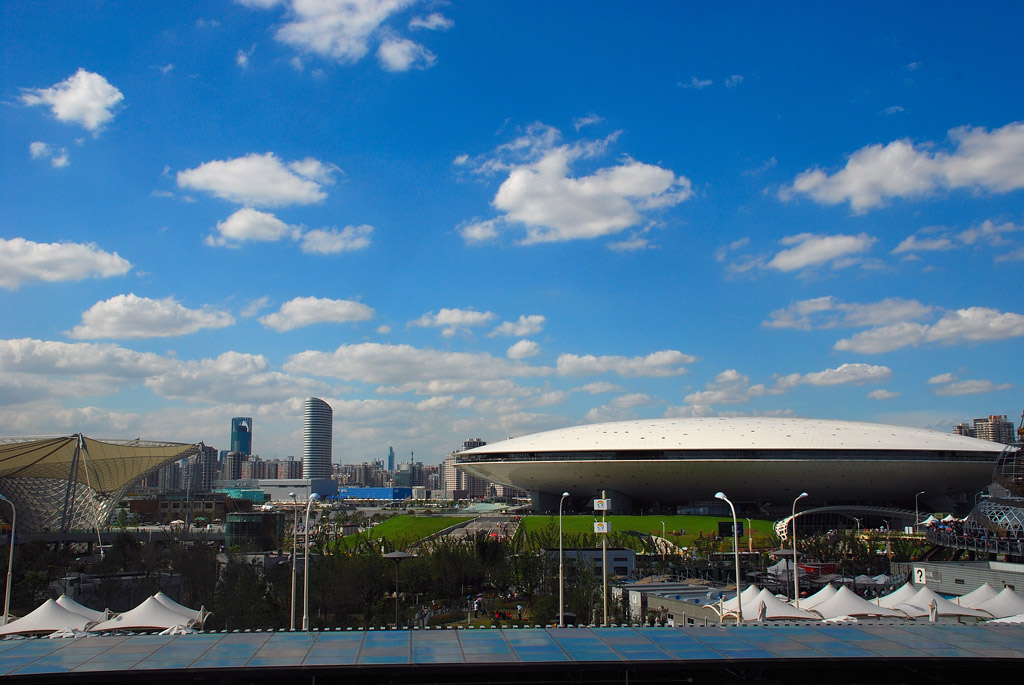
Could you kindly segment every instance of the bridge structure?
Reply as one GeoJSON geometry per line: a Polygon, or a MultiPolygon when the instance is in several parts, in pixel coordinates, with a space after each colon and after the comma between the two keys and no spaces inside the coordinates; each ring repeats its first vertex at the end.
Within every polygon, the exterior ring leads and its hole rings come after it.
{"type": "MultiPolygon", "coordinates": [[[[862,516],[872,516],[914,525],[918,514],[914,511],[900,508],[879,506],[847,505],[834,505],[803,510],[796,513],[796,518],[803,516],[817,514],[841,514],[858,520],[858,514],[862,516]]],[[[783,541],[787,540],[790,523],[795,516],[790,515],[774,523],[774,531],[783,541]]]]}

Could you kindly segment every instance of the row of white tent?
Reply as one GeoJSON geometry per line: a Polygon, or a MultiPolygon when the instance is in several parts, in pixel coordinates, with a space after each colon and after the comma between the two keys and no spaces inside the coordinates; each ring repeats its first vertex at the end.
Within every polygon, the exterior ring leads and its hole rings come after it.
{"type": "MultiPolygon", "coordinates": [[[[864,574],[854,577],[849,577],[832,575],[823,577],[819,580],[827,579],[839,583],[852,583],[857,587],[885,586],[889,584],[891,578],[885,574],[870,576],[864,574]]],[[[767,568],[766,573],[773,579],[777,581],[788,581],[792,576],[792,569],[788,558],[784,558],[775,564],[767,568]]],[[[797,564],[797,577],[803,577],[810,574],[797,564]]]]}
{"type": "Polygon", "coordinates": [[[49,599],[30,613],[0,627],[0,636],[27,635],[48,635],[52,637],[71,637],[87,633],[100,633],[116,631],[159,631],[169,634],[189,632],[194,628],[201,628],[209,613],[202,607],[198,610],[191,609],[176,602],[162,592],[158,592],[134,608],[114,616],[108,611],[97,611],[84,606],[66,595],[62,595],[55,600],[49,599]]]}
{"type": "Polygon", "coordinates": [[[772,620],[853,620],[863,618],[927,619],[934,622],[940,617],[972,618],[989,621],[1024,623],[1024,598],[1009,588],[998,591],[987,583],[954,601],[948,600],[926,586],[916,588],[908,582],[892,593],[869,602],[844,586],[826,585],[818,592],[793,604],[755,585],[748,586],[740,595],[742,610],[739,612],[736,597],[709,606],[717,611],[721,618],[738,618],[741,613],[745,622],[772,620]]]}

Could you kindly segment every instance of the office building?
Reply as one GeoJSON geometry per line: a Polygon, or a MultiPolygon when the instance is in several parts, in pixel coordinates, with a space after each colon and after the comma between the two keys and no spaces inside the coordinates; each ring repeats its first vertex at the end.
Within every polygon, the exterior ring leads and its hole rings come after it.
{"type": "Polygon", "coordinates": [[[237,417],[231,419],[231,446],[229,451],[248,455],[252,454],[252,417],[237,417]]]}
{"type": "Polygon", "coordinates": [[[304,478],[308,479],[325,478],[331,478],[332,472],[333,411],[329,404],[321,399],[312,397],[306,399],[304,403],[304,433],[302,465],[304,478]]]}

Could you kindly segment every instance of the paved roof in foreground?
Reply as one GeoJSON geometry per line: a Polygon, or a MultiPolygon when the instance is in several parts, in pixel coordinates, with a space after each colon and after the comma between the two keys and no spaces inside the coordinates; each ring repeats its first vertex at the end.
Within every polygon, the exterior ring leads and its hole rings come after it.
{"type": "Polygon", "coordinates": [[[482,454],[563,451],[781,449],[832,450],[937,450],[999,452],[1007,446],[998,443],[924,429],[851,421],[763,417],[709,417],[705,418],[674,418],[638,420],[580,425],[518,437],[468,450],[463,455],[482,454]]]}
{"type": "Polygon", "coordinates": [[[672,628],[570,628],[284,632],[203,633],[177,636],[146,635],[14,640],[0,642],[0,677],[117,675],[118,679],[164,678],[170,670],[180,677],[208,670],[256,675],[260,669],[294,668],[292,675],[307,670],[331,669],[341,673],[370,668],[426,667],[493,667],[497,664],[567,669],[589,667],[620,668],[624,665],[695,664],[734,668],[745,663],[779,662],[790,666],[802,660],[810,665],[831,662],[833,667],[884,661],[891,666],[902,661],[937,665],[965,661],[1024,664],[1024,626],[902,623],[868,623],[835,625],[798,623],[672,628]]]}

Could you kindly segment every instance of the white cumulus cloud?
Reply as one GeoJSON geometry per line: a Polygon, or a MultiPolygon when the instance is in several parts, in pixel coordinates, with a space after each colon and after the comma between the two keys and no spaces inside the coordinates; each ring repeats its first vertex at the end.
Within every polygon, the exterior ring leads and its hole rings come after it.
{"type": "Polygon", "coordinates": [[[370,307],[357,301],[309,297],[297,297],[283,304],[278,311],[258,318],[263,325],[281,332],[318,323],[347,323],[372,319],[375,311],[370,307]]]}
{"type": "Polygon", "coordinates": [[[611,372],[623,377],[665,377],[684,374],[688,370],[682,366],[696,362],[696,357],[674,350],[663,350],[640,357],[606,356],[563,354],[557,358],[557,373],[564,376],[597,375],[611,372]]]}
{"type": "Polygon", "coordinates": [[[243,157],[206,162],[198,167],[176,173],[178,187],[206,192],[229,201],[249,206],[266,206],[270,207],[318,203],[327,197],[322,187],[325,182],[325,169],[334,168],[313,160],[303,160],[297,165],[286,166],[274,153],[257,154],[253,153],[243,157]]]}
{"type": "Polygon", "coordinates": [[[68,154],[65,148],[55,148],[44,142],[30,142],[30,154],[33,159],[47,159],[54,168],[60,168],[67,167],[70,163],[68,154]]]}
{"type": "Polygon", "coordinates": [[[369,247],[373,230],[372,226],[366,224],[357,226],[347,226],[340,230],[333,228],[312,229],[302,234],[301,248],[304,253],[326,254],[334,254],[359,250],[369,247]]]}
{"type": "Polygon", "coordinates": [[[417,16],[410,20],[409,25],[409,29],[447,30],[454,26],[454,21],[437,12],[424,16],[417,16]]]}
{"type": "Polygon", "coordinates": [[[60,121],[78,124],[95,133],[115,117],[114,108],[124,100],[124,95],[101,75],[79,68],[77,72],[63,81],[48,88],[36,89],[24,89],[21,99],[25,105],[48,105],[55,117],[60,121]]]}
{"type": "Polygon", "coordinates": [[[969,188],[995,193],[1004,193],[1024,187],[1024,122],[1014,122],[991,131],[983,127],[959,127],[948,132],[953,148],[951,152],[935,150],[937,146],[929,144],[916,145],[913,141],[903,139],[884,144],[869,145],[851,154],[845,166],[831,175],[820,169],[810,169],[799,174],[790,186],[783,188],[778,195],[785,200],[801,194],[823,204],[836,204],[848,202],[855,213],[861,213],[884,204],[888,199],[900,197],[915,198],[943,190],[969,188]]]}
{"type": "Polygon", "coordinates": [[[944,396],[959,396],[985,393],[998,391],[1007,390],[1013,387],[1010,383],[997,384],[989,380],[965,380],[961,381],[957,381],[935,388],[932,392],[937,395],[944,396]]]}
{"type": "Polygon", "coordinates": [[[229,313],[206,307],[199,309],[188,309],[172,298],[154,299],[142,297],[129,293],[98,302],[82,314],[82,322],[67,334],[74,339],[110,338],[115,339],[138,339],[186,335],[208,328],[222,328],[234,324],[234,319],[229,313]]]}
{"type": "MultiPolygon", "coordinates": [[[[275,39],[299,50],[343,63],[356,63],[368,53],[370,44],[380,34],[390,35],[394,32],[386,24],[389,18],[414,4],[416,0],[283,0],[279,2],[271,0],[242,0],[242,4],[261,9],[268,9],[283,5],[286,9],[284,21],[275,33],[275,39]]],[[[443,28],[444,20],[426,18],[412,28],[443,28]]]]}
{"type": "Polygon", "coordinates": [[[428,312],[407,325],[415,327],[435,327],[443,329],[442,336],[450,337],[461,331],[480,326],[486,325],[495,318],[495,314],[489,311],[485,312],[455,308],[443,308],[436,313],[428,312]]]}
{"type": "Polygon", "coordinates": [[[485,382],[496,382],[507,384],[509,378],[547,375],[551,370],[496,357],[485,353],[451,352],[417,348],[407,345],[389,345],[374,343],[363,343],[352,345],[343,345],[332,352],[307,351],[290,356],[283,368],[290,373],[308,373],[312,375],[333,377],[341,380],[391,384],[396,383],[403,384],[403,389],[419,383],[432,394],[449,394],[455,390],[476,387],[485,382]]]}
{"type": "Polygon", "coordinates": [[[382,67],[389,71],[402,72],[412,69],[428,69],[436,63],[436,55],[423,46],[407,38],[387,39],[379,45],[377,52],[377,57],[382,67]]]}
{"type": "Polygon", "coordinates": [[[832,296],[827,296],[796,302],[785,308],[773,311],[762,325],[775,328],[790,328],[805,330],[847,327],[881,326],[904,321],[921,319],[932,314],[935,308],[923,304],[918,301],[901,298],[888,298],[872,303],[846,303],[832,296]]]}
{"type": "Polygon", "coordinates": [[[779,252],[767,263],[766,267],[786,272],[822,265],[831,262],[834,269],[851,264],[854,257],[868,251],[877,239],[862,233],[856,236],[848,235],[824,235],[804,233],[787,237],[781,240],[780,244],[788,248],[779,252]]]}
{"type": "Polygon", "coordinates": [[[508,321],[504,322],[495,328],[489,335],[492,336],[505,336],[522,337],[536,334],[542,330],[546,319],[543,315],[521,315],[517,321],[508,321]]]}
{"type": "Polygon", "coordinates": [[[580,174],[574,173],[573,166],[603,154],[618,137],[619,131],[598,141],[585,141],[572,145],[559,145],[560,131],[536,122],[522,135],[496,149],[492,154],[473,159],[461,155],[456,161],[458,166],[481,175],[507,174],[492,200],[492,205],[501,215],[488,219],[475,219],[460,226],[459,231],[466,242],[481,242],[496,239],[505,228],[520,228],[525,233],[519,244],[529,244],[598,238],[641,226],[650,221],[652,212],[677,205],[693,195],[690,180],[662,167],[625,158],[621,163],[580,174]]]}
{"type": "Polygon", "coordinates": [[[952,345],[1000,340],[1024,336],[1024,316],[1010,312],[1004,312],[984,307],[971,307],[957,310],[944,312],[939,320],[931,324],[900,322],[867,330],[836,342],[835,349],[866,354],[877,354],[906,347],[930,343],[952,345]]]}
{"type": "Polygon", "coordinates": [[[534,356],[540,353],[540,345],[534,341],[528,340],[520,340],[508,348],[506,355],[509,359],[522,359],[534,356]]]}
{"type": "Polygon", "coordinates": [[[39,243],[18,237],[9,239],[0,238],[0,288],[15,289],[26,283],[40,282],[78,281],[89,277],[107,277],[124,275],[132,268],[132,264],[115,253],[106,252],[94,244],[66,243],[39,243]]]}
{"type": "Polygon", "coordinates": [[[236,247],[241,243],[247,241],[274,242],[287,238],[294,239],[301,233],[301,229],[295,226],[291,226],[282,221],[272,214],[246,207],[238,210],[226,219],[217,223],[216,228],[218,235],[210,235],[205,239],[206,245],[236,247]]]}

